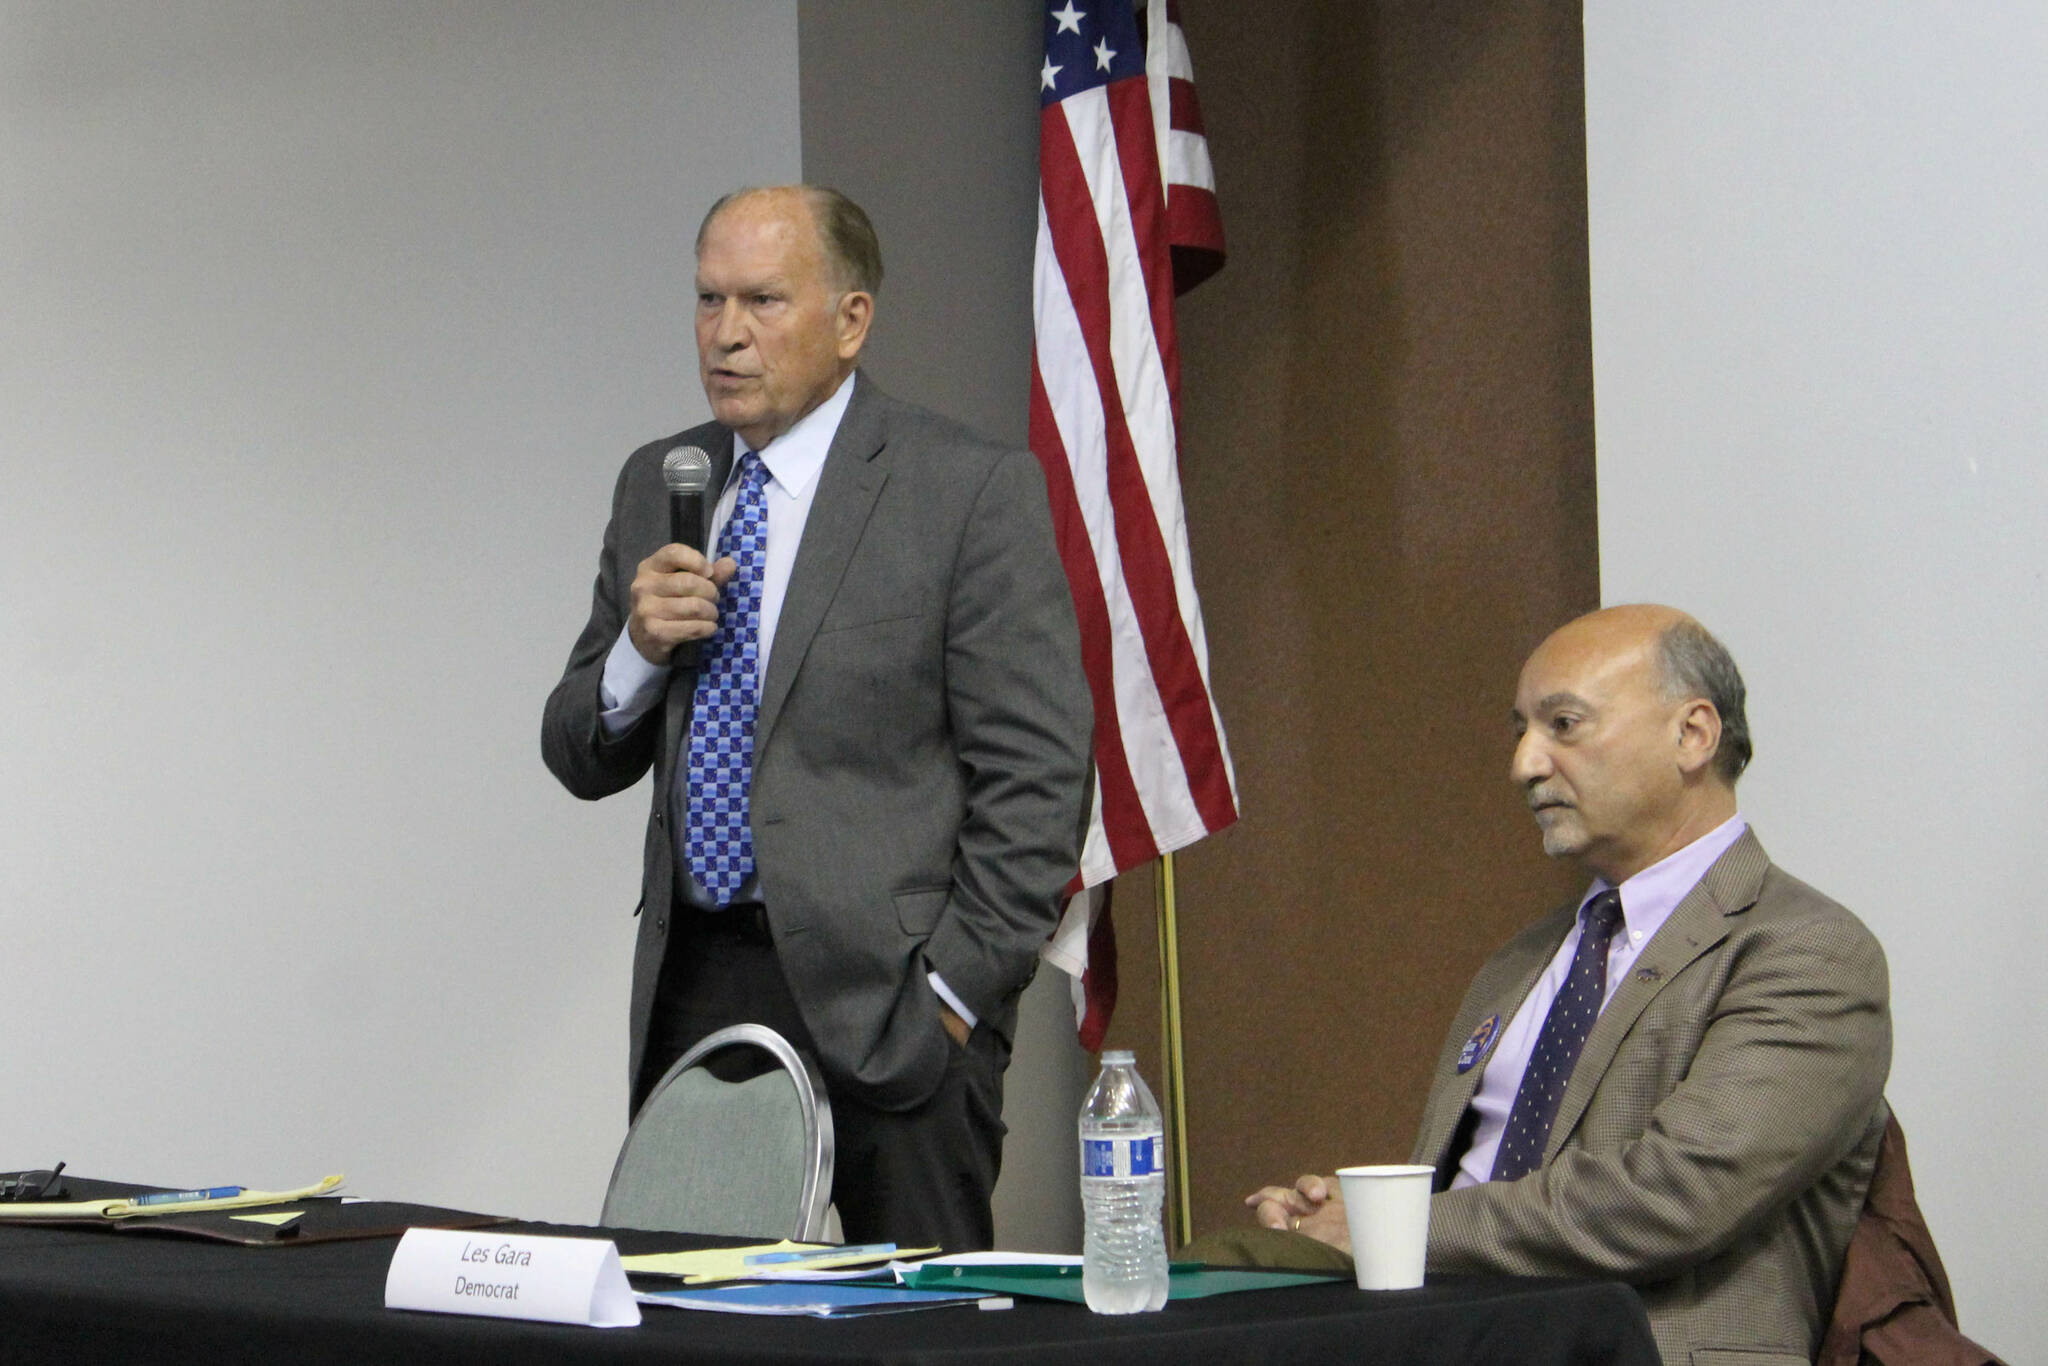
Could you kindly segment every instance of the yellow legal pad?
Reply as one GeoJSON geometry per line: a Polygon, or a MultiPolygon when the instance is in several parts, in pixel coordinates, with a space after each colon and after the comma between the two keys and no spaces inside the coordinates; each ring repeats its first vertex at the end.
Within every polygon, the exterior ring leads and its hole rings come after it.
{"type": "Polygon", "coordinates": [[[921,1258],[938,1252],[938,1247],[840,1252],[831,1245],[807,1244],[784,1240],[771,1244],[625,1256],[620,1261],[627,1273],[678,1277],[688,1286],[744,1279],[756,1279],[791,1270],[816,1271],[885,1264],[893,1260],[921,1258]],[[814,1254],[768,1264],[750,1263],[748,1258],[791,1253],[814,1254]]]}
{"type": "Polygon", "coordinates": [[[336,1174],[303,1188],[284,1191],[247,1190],[237,1196],[139,1206],[132,1197],[53,1202],[0,1202],[0,1222],[9,1219],[47,1221],[69,1219],[88,1221],[174,1216],[284,1204],[331,1193],[343,1183],[343,1175],[336,1174]]]}

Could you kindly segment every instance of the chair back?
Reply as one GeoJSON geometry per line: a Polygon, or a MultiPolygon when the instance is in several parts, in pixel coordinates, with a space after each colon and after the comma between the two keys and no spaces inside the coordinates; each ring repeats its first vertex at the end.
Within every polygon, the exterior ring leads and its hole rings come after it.
{"type": "Polygon", "coordinates": [[[601,1215],[604,1226],[819,1241],[825,1233],[834,1157],[830,1108],[815,1064],[777,1032],[763,1025],[741,1024],[717,1031],[694,1046],[670,1068],[636,1114],[615,1165],[601,1215]],[[741,1081],[723,1081],[709,1065],[732,1050],[743,1050],[761,1070],[741,1081]]]}

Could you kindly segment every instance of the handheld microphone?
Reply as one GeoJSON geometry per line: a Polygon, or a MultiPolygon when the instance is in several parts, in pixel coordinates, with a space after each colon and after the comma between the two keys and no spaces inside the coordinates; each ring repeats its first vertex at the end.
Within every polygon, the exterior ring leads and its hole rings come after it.
{"type": "Polygon", "coordinates": [[[663,461],[663,479],[668,491],[671,541],[702,552],[704,548],[704,496],[711,479],[711,461],[706,452],[695,446],[683,446],[671,450],[663,461]]]}

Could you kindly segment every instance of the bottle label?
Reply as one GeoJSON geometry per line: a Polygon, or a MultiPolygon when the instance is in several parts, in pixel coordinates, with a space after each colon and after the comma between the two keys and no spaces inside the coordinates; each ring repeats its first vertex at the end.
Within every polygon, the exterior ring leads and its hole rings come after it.
{"type": "Polygon", "coordinates": [[[1130,1177],[1152,1175],[1160,1171],[1160,1135],[1090,1139],[1082,1140],[1082,1174],[1086,1177],[1130,1177]]]}

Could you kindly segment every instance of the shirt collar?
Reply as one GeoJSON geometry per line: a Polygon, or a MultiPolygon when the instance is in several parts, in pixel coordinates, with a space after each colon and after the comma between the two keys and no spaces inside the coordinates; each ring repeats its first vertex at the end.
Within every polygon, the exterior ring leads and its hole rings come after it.
{"type": "MultiPolygon", "coordinates": [[[[757,453],[773,482],[787,495],[800,498],[817,479],[854,391],[855,375],[850,373],[832,395],[757,453]]],[[[741,456],[752,447],[735,432],[734,470],[738,470],[741,456]]]]}
{"type": "MultiPolygon", "coordinates": [[[[1746,820],[1739,812],[1720,825],[1664,859],[1626,879],[1620,888],[1624,921],[1632,935],[1639,935],[1645,940],[1652,936],[1713,865],[1748,829],[1746,820]]],[[[1580,903],[1580,911],[1592,898],[1612,885],[1603,878],[1596,878],[1580,903]]]]}

